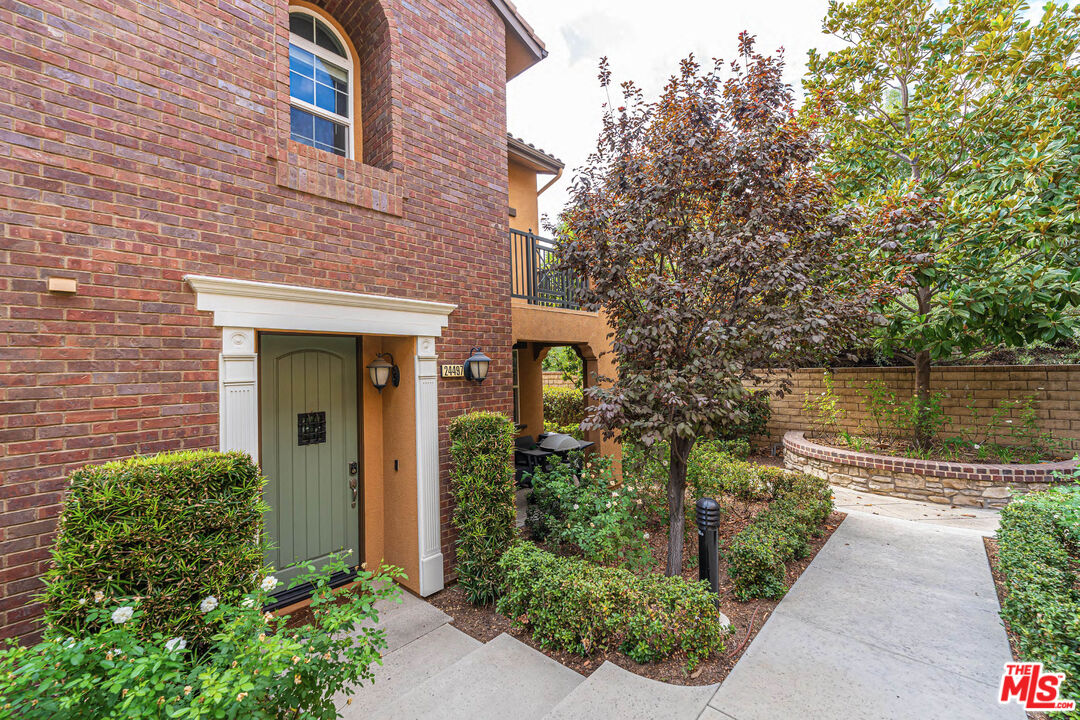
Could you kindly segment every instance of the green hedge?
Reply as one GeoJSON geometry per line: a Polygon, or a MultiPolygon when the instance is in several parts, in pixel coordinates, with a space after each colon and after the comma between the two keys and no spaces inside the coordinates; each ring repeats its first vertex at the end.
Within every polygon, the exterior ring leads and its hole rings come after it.
{"type": "Polygon", "coordinates": [[[561,426],[577,425],[584,419],[585,411],[585,405],[583,393],[581,389],[565,387],[543,386],[543,411],[545,423],[561,426]]]}
{"type": "Polygon", "coordinates": [[[142,597],[138,632],[146,638],[157,631],[168,637],[181,635],[198,644],[208,640],[211,632],[197,606],[210,594],[223,601],[250,591],[264,575],[263,502],[263,476],[247,454],[198,451],[143,457],[86,467],[72,473],[70,490],[61,512],[52,568],[45,576],[45,620],[58,632],[78,637],[90,630],[86,610],[99,603],[122,597],[142,597]]]}
{"type": "MultiPolygon", "coordinates": [[[[1065,673],[1067,677],[1059,696],[1080,701],[1080,590],[1076,570],[1080,563],[1080,484],[1031,494],[1016,499],[1002,510],[997,538],[999,545],[998,559],[1005,586],[1001,614],[1017,638],[1021,660],[1042,662],[1049,671],[1065,673]]],[[[1080,709],[1064,717],[1080,718],[1080,709]]]]}
{"type": "Polygon", "coordinates": [[[775,468],[758,468],[756,472],[739,473],[735,476],[747,482],[736,489],[754,498],[760,497],[757,493],[766,493],[771,497],[767,507],[756,515],[750,525],[734,537],[723,552],[728,564],[728,572],[733,582],[735,598],[743,601],[755,598],[780,598],[786,591],[786,562],[806,555],[809,549],[808,541],[811,536],[821,536],[823,525],[833,508],[831,489],[826,481],[806,474],[785,471],[775,468]]]}
{"type": "Polygon", "coordinates": [[[503,555],[500,565],[505,577],[503,590],[498,602],[498,611],[509,618],[518,626],[530,629],[534,638],[545,647],[586,655],[616,647],[638,662],[647,662],[675,655],[685,656],[690,671],[711,655],[723,650],[725,631],[720,625],[714,597],[705,582],[689,582],[680,577],[669,578],[657,575],[636,575],[626,570],[599,566],[578,558],[557,556],[521,541],[503,555]]]}
{"type": "Polygon", "coordinates": [[[471,603],[491,604],[496,599],[500,580],[497,561],[514,540],[516,516],[513,457],[513,422],[504,415],[490,412],[474,412],[454,418],[450,424],[451,487],[456,503],[453,521],[457,531],[457,560],[458,580],[471,603]]]}

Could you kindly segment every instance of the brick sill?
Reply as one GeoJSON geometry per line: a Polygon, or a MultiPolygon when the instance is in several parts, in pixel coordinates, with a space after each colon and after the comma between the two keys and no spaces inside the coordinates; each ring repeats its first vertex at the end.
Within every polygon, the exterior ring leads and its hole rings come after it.
{"type": "Polygon", "coordinates": [[[276,167],[276,182],[278,186],[398,217],[402,217],[403,193],[400,175],[288,140],[279,144],[277,156],[272,158],[276,167]]]}

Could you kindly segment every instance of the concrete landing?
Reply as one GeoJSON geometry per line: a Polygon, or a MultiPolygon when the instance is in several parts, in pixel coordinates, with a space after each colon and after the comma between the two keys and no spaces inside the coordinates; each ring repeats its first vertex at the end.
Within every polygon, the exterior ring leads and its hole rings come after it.
{"type": "Polygon", "coordinates": [[[848,516],[776,609],[700,717],[710,720],[771,720],[777,718],[829,719],[855,716],[873,720],[1024,720],[1025,714],[1017,707],[997,704],[997,687],[1004,664],[1012,658],[998,614],[998,602],[979,532],[855,513],[848,516]]]}
{"type": "Polygon", "coordinates": [[[968,529],[990,537],[997,531],[999,514],[997,510],[930,503],[865,492],[834,486],[833,491],[836,510],[847,513],[859,513],[892,518],[930,525],[968,529]]]}
{"type": "Polygon", "coordinates": [[[718,687],[714,685],[692,687],[672,685],[642,677],[610,662],[605,662],[590,676],[573,690],[546,716],[544,720],[578,720],[584,718],[591,720],[681,720],[698,717],[718,687]]]}
{"type": "Polygon", "coordinates": [[[582,676],[506,634],[501,634],[444,670],[417,684],[380,710],[378,717],[387,720],[455,719],[482,720],[540,720],[583,680],[582,676]]]}
{"type": "Polygon", "coordinates": [[[384,708],[391,704],[395,699],[453,664],[481,646],[480,642],[448,624],[444,624],[428,633],[384,656],[382,666],[376,666],[374,682],[353,693],[335,698],[335,703],[345,720],[357,720],[380,717],[384,708]]]}

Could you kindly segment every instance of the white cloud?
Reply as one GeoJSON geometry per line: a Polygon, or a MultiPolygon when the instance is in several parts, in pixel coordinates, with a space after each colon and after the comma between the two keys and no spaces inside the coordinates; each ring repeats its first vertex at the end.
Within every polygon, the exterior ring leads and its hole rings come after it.
{"type": "Polygon", "coordinates": [[[717,56],[729,60],[735,55],[738,32],[745,29],[758,37],[757,50],[770,54],[783,45],[787,61],[787,78],[798,90],[808,49],[815,47],[825,50],[837,47],[837,40],[821,33],[821,22],[827,10],[827,0],[718,0],[710,3],[697,0],[663,0],[654,3],[641,0],[514,0],[517,7],[547,45],[549,57],[508,83],[508,130],[565,161],[567,168],[561,180],[540,197],[540,211],[553,219],[563,205],[576,168],[582,165],[595,145],[606,95],[597,81],[597,64],[600,56],[608,56],[616,81],[632,79],[651,97],[655,97],[669,76],[678,70],[678,62],[692,52],[703,62],[717,56]]]}

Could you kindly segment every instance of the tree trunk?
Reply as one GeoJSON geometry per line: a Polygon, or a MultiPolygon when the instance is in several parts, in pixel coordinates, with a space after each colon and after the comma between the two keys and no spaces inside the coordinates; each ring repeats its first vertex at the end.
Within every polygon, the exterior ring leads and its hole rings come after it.
{"type": "Polygon", "coordinates": [[[681,575],[685,527],[685,515],[684,504],[686,484],[687,462],[690,451],[694,443],[694,439],[673,438],[670,443],[668,492],[669,514],[669,540],[665,574],[670,577],[681,575]]]}
{"type": "MultiPolygon", "coordinates": [[[[932,441],[932,435],[928,426],[927,417],[931,394],[930,374],[931,364],[931,358],[928,350],[923,349],[915,352],[915,392],[917,405],[916,409],[914,433],[914,441],[917,448],[928,448],[932,441]]],[[[930,313],[930,288],[926,286],[920,286],[916,292],[919,313],[924,316],[930,313]]]]}
{"type": "Polygon", "coordinates": [[[920,448],[926,448],[931,444],[932,438],[930,430],[927,426],[927,415],[930,399],[930,373],[931,363],[929,351],[923,350],[917,352],[915,356],[915,393],[917,400],[914,434],[915,445],[920,448]]]}

